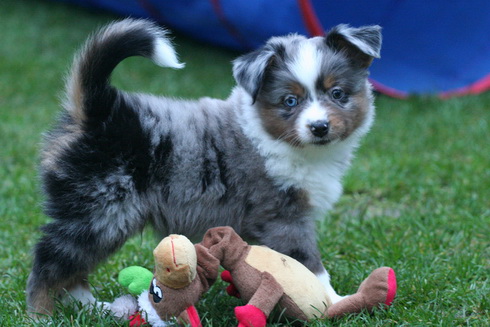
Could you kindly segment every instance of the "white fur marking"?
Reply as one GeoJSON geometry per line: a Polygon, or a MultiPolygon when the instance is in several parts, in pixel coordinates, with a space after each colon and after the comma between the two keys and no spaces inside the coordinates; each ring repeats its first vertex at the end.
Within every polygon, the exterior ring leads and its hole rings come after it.
{"type": "Polygon", "coordinates": [[[107,302],[97,301],[95,297],[94,297],[89,289],[81,285],[78,285],[68,291],[71,297],[72,298],[65,298],[65,304],[67,299],[69,301],[73,299],[80,302],[84,306],[94,306],[100,309],[110,311],[111,304],[107,302]]]}
{"type": "Polygon", "coordinates": [[[338,31],[338,33],[344,35],[347,40],[354,45],[364,53],[369,55],[375,58],[380,58],[380,54],[373,49],[370,45],[352,35],[352,32],[356,30],[355,28],[352,28],[347,25],[340,25],[338,31]]]}
{"type": "Polygon", "coordinates": [[[178,61],[177,55],[173,47],[167,39],[161,38],[156,38],[154,46],[154,51],[152,59],[157,65],[161,66],[173,68],[178,69],[184,68],[185,64],[178,61]]]}
{"type": "Polygon", "coordinates": [[[329,145],[325,147],[319,147],[315,145],[307,145],[300,149],[291,147],[288,143],[273,138],[264,129],[256,108],[250,104],[252,101],[250,96],[238,88],[234,91],[233,95],[242,110],[239,115],[239,121],[245,134],[251,141],[265,160],[266,169],[268,173],[274,180],[277,186],[284,190],[294,187],[308,191],[310,204],[316,209],[315,214],[319,220],[324,218],[325,211],[331,209],[333,205],[339,198],[342,192],[341,178],[349,165],[353,150],[357,144],[357,138],[329,145]]]}
{"type": "Polygon", "coordinates": [[[329,297],[332,302],[333,305],[348,296],[339,296],[333,288],[330,283],[330,276],[326,270],[325,267],[321,273],[317,275],[317,277],[324,286],[329,297]]]}
{"type": "Polygon", "coordinates": [[[300,115],[297,121],[296,129],[300,138],[302,142],[307,143],[312,140],[312,135],[310,129],[310,124],[317,121],[322,120],[328,121],[327,111],[323,108],[320,105],[317,101],[314,101],[311,106],[304,110],[300,115]]]}
{"type": "Polygon", "coordinates": [[[320,55],[318,51],[317,46],[310,38],[306,40],[302,41],[299,47],[297,55],[290,68],[292,73],[301,84],[309,89],[311,94],[314,94],[315,87],[315,83],[318,77],[321,70],[320,63],[321,65],[320,55]]]}
{"type": "Polygon", "coordinates": [[[91,304],[95,303],[96,301],[95,297],[92,294],[90,290],[86,288],[81,285],[77,285],[72,289],[69,290],[69,294],[76,300],[80,302],[84,305],[91,304]]]}

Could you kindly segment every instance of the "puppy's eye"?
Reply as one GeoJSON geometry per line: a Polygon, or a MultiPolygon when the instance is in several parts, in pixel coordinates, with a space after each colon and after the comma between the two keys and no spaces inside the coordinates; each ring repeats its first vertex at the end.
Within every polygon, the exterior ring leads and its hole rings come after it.
{"type": "Polygon", "coordinates": [[[161,289],[161,288],[156,285],[156,279],[153,279],[150,287],[150,291],[149,293],[153,295],[153,300],[155,303],[159,303],[163,298],[163,293],[161,289]]]}
{"type": "Polygon", "coordinates": [[[292,95],[288,95],[284,100],[284,102],[283,102],[286,107],[292,108],[298,105],[298,98],[296,96],[292,95]]]}
{"type": "Polygon", "coordinates": [[[331,91],[331,95],[333,99],[338,100],[343,100],[346,96],[345,92],[341,89],[339,88],[335,88],[331,91]]]}

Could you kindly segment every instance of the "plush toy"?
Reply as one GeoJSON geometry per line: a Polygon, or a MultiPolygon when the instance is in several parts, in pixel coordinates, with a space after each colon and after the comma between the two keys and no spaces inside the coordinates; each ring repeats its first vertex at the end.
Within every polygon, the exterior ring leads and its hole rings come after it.
{"type": "Polygon", "coordinates": [[[121,318],[130,319],[130,327],[142,326],[148,323],[154,327],[164,327],[169,325],[171,320],[189,324],[193,327],[201,326],[199,317],[194,305],[216,280],[219,272],[219,261],[209,253],[207,249],[198,245],[194,246],[187,238],[181,235],[171,235],[161,241],[153,252],[155,260],[155,269],[154,274],[145,268],[137,266],[125,268],[119,273],[118,281],[129,290],[131,294],[137,296],[137,302],[131,295],[118,298],[112,303],[111,308],[112,313],[121,318]]]}
{"type": "Polygon", "coordinates": [[[132,274],[127,271],[120,276],[120,281],[136,293],[142,289],[135,284],[147,285],[147,290],[138,297],[139,308],[152,326],[166,326],[166,321],[177,319],[196,327],[201,325],[194,305],[209,288],[217,278],[220,266],[226,269],[222,275],[223,280],[231,283],[227,289],[228,293],[239,297],[247,304],[234,308],[239,327],[251,326],[256,327],[263,327],[272,310],[277,306],[289,317],[306,321],[319,318],[331,318],[350,313],[356,313],[365,310],[369,311],[382,304],[391,305],[396,293],[396,279],[393,269],[386,267],[376,269],[360,286],[357,292],[333,304],[321,283],[314,274],[296,260],[265,247],[247,245],[231,227],[217,227],[207,231],[201,243],[194,245],[183,235],[172,235],[164,239],[154,251],[155,263],[155,271],[153,276],[137,273],[132,274]]]}

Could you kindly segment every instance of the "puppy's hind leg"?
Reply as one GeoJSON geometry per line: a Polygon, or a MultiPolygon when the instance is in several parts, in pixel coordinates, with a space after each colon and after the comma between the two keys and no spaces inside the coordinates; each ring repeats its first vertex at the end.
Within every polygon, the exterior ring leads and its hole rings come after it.
{"type": "Polygon", "coordinates": [[[330,280],[330,276],[326,269],[324,267],[321,272],[317,273],[316,274],[317,277],[322,283],[325,287],[328,294],[333,304],[334,304],[342,300],[348,296],[342,296],[338,295],[331,284],[330,280]]]}
{"type": "Polygon", "coordinates": [[[45,234],[35,247],[33,268],[28,280],[26,293],[28,311],[33,318],[38,318],[42,315],[51,315],[54,308],[54,298],[64,295],[66,291],[71,292],[71,296],[84,304],[92,304],[95,300],[90,291],[87,279],[89,274],[96,266],[100,262],[120,248],[129,237],[143,228],[144,221],[139,228],[115,229],[111,230],[109,226],[104,228],[100,223],[74,220],[69,221],[57,220],[43,227],[45,234]]]}

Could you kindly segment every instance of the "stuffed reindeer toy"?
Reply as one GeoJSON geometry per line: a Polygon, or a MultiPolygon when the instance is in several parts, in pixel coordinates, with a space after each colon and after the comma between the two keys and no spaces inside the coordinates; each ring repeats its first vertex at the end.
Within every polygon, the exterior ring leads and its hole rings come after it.
{"type": "MultiPolygon", "coordinates": [[[[355,294],[346,297],[333,304],[324,287],[314,274],[296,260],[263,246],[248,245],[231,227],[216,227],[208,230],[201,243],[194,245],[184,235],[171,235],[162,240],[154,250],[155,270],[150,282],[146,281],[148,290],[139,296],[138,305],[143,317],[153,326],[166,326],[170,320],[177,319],[189,324],[193,327],[201,326],[200,319],[194,306],[217,278],[221,267],[225,269],[221,277],[230,284],[227,289],[228,293],[241,298],[246,305],[234,308],[239,327],[263,327],[274,308],[278,307],[286,316],[304,321],[336,317],[365,310],[370,311],[382,304],[390,306],[396,294],[396,278],[393,269],[386,267],[376,269],[364,280],[355,294]]],[[[124,270],[119,278],[123,277],[125,286],[129,286],[138,281],[138,274],[123,274],[124,270]]]]}

